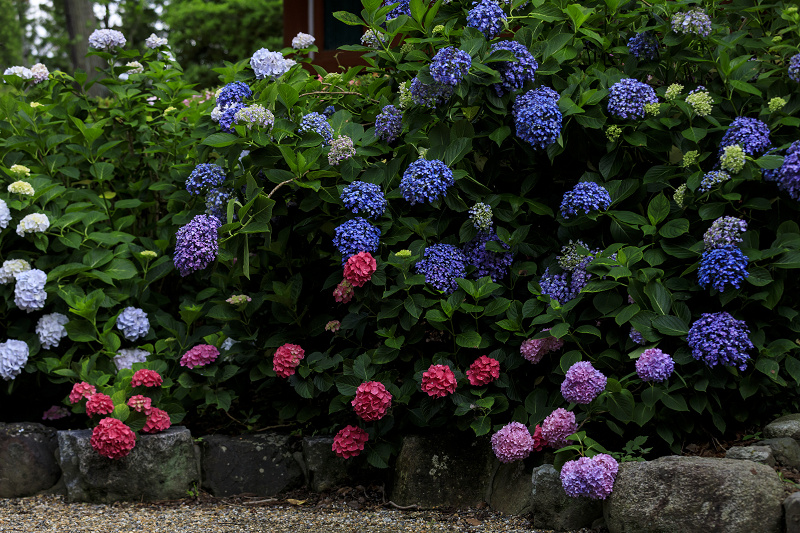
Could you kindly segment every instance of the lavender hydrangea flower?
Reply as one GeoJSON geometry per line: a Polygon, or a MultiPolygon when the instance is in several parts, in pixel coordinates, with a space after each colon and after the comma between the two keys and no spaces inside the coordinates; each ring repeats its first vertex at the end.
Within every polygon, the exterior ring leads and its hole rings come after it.
{"type": "Polygon", "coordinates": [[[479,2],[473,2],[473,7],[469,11],[467,17],[467,26],[475,28],[482,32],[488,39],[492,39],[498,35],[503,28],[506,20],[506,15],[497,3],[491,0],[482,0],[479,2]]]}
{"type": "Polygon", "coordinates": [[[120,31],[108,29],[98,29],[93,31],[88,40],[89,46],[95,49],[108,51],[118,47],[123,47],[126,43],[126,39],[120,31]]]}
{"type": "Polygon", "coordinates": [[[0,199],[0,229],[4,229],[7,228],[9,223],[12,219],[10,211],[7,204],[4,200],[0,199]]]}
{"type": "Polygon", "coordinates": [[[492,435],[491,440],[492,448],[498,460],[504,463],[509,463],[527,458],[533,450],[534,446],[534,440],[526,426],[518,422],[511,422],[492,435]]]}
{"type": "Polygon", "coordinates": [[[219,116],[219,120],[220,130],[227,133],[234,133],[233,127],[236,121],[235,118],[238,113],[245,108],[245,105],[241,103],[234,103],[222,109],[222,112],[219,116]]]}
{"type": "Polygon", "coordinates": [[[274,124],[274,114],[269,110],[259,104],[255,104],[237,110],[234,116],[235,123],[240,124],[245,124],[249,130],[253,127],[271,129],[274,124]]]}
{"type": "Polygon", "coordinates": [[[740,370],[745,371],[749,357],[747,351],[755,348],[749,338],[750,333],[744,321],[736,320],[728,312],[720,312],[716,313],[703,313],[701,318],[693,322],[686,340],[692,349],[692,356],[697,360],[702,360],[708,367],[713,367],[719,364],[736,367],[740,370]]]}
{"type": "Polygon", "coordinates": [[[511,247],[499,239],[494,229],[490,228],[491,229],[479,231],[475,237],[464,245],[463,251],[468,263],[476,268],[473,276],[477,279],[487,276],[496,282],[502,279],[507,275],[513,261],[514,255],[510,252],[499,252],[491,251],[486,249],[486,244],[493,241],[498,243],[508,251],[511,247]]]}
{"type": "Polygon", "coordinates": [[[557,449],[568,445],[567,437],[577,432],[578,428],[576,420],[575,414],[562,408],[558,408],[545,418],[541,425],[542,431],[542,437],[549,446],[557,449]]]}
{"type": "Polygon", "coordinates": [[[184,277],[195,271],[203,270],[216,260],[218,253],[218,230],[222,223],[217,217],[206,215],[196,215],[189,223],[181,227],[176,234],[176,248],[173,260],[175,266],[184,277]]]}
{"type": "Polygon", "coordinates": [[[365,252],[374,253],[378,249],[381,230],[370,223],[362,217],[357,217],[343,223],[335,229],[335,235],[332,242],[342,256],[342,265],[353,255],[360,252],[365,252]]]}
{"type": "Polygon", "coordinates": [[[674,361],[670,355],[657,348],[651,348],[644,351],[636,361],[635,365],[637,374],[639,378],[646,382],[663,382],[668,380],[674,370],[674,361]]]}
{"type": "Polygon", "coordinates": [[[453,86],[441,83],[425,84],[416,77],[412,80],[410,87],[410,92],[412,100],[415,104],[431,108],[435,108],[439,105],[445,103],[452,95],[454,91],[453,86]]]}
{"type": "Polygon", "coordinates": [[[790,58],[788,69],[788,75],[790,79],[800,84],[800,52],[790,58]]]}
{"type": "Polygon", "coordinates": [[[658,58],[658,50],[659,44],[654,34],[650,31],[644,31],[646,32],[638,33],[629,39],[627,44],[629,52],[635,57],[639,59],[654,60],[658,58]]]}
{"type": "Polygon", "coordinates": [[[449,294],[453,292],[458,288],[457,279],[464,279],[466,275],[466,258],[461,250],[452,245],[439,243],[428,247],[424,250],[423,258],[415,264],[417,272],[425,275],[426,282],[430,284],[436,289],[449,294]]]}
{"type": "Polygon", "coordinates": [[[340,197],[346,208],[357,214],[360,213],[364,214],[369,218],[375,219],[381,216],[384,212],[387,206],[387,202],[381,189],[378,185],[357,180],[345,187],[340,197]]]}
{"type": "Polygon", "coordinates": [[[578,497],[582,496],[594,499],[604,500],[611,494],[619,468],[616,459],[606,454],[599,454],[591,458],[584,457],[566,462],[561,469],[560,478],[566,494],[571,497],[578,497]]]}
{"type": "Polygon", "coordinates": [[[494,63],[493,66],[499,73],[502,81],[493,85],[498,96],[521,89],[526,81],[534,82],[535,73],[539,66],[536,60],[526,47],[517,41],[504,40],[492,45],[490,51],[507,50],[514,54],[516,61],[510,61],[499,63],[494,63]]]}
{"type": "Polygon", "coordinates": [[[398,138],[402,130],[402,119],[403,115],[401,110],[392,105],[383,106],[381,113],[377,115],[375,123],[375,136],[387,143],[390,144],[398,138]]]}
{"type": "Polygon", "coordinates": [[[610,113],[620,118],[627,119],[642,119],[645,115],[645,105],[658,103],[657,97],[654,90],[648,85],[632,78],[625,78],[611,86],[609,90],[609,100],[607,108],[610,113]]]}
{"type": "Polygon", "coordinates": [[[265,48],[261,48],[253,54],[250,61],[250,65],[254,72],[257,79],[263,79],[269,76],[274,79],[277,79],[289,70],[291,66],[284,58],[280,52],[273,52],[265,48]]]}
{"type": "Polygon", "coordinates": [[[37,269],[33,269],[19,273],[16,277],[15,292],[15,303],[19,309],[24,310],[28,313],[44,308],[47,295],[44,288],[47,280],[47,275],[41,270],[37,269]]]}
{"type": "Polygon", "coordinates": [[[796,200],[800,200],[800,141],[795,141],[783,154],[785,157],[782,166],[776,169],[764,169],[763,174],[765,180],[776,182],[780,190],[787,192],[792,199],[796,200]]]}
{"type": "Polygon", "coordinates": [[[749,276],[747,271],[748,259],[739,248],[732,246],[720,246],[712,249],[708,249],[703,252],[698,273],[698,282],[704,288],[710,285],[720,292],[724,292],[727,285],[738,289],[742,281],[749,276]]]}
{"type": "Polygon", "coordinates": [[[386,18],[389,20],[393,19],[401,15],[406,15],[411,16],[410,5],[410,0],[384,0],[383,6],[388,6],[397,3],[398,5],[390,10],[387,14],[386,18]]]}
{"type": "Polygon", "coordinates": [[[67,332],[64,326],[69,322],[69,318],[63,314],[55,312],[50,314],[44,315],[38,320],[35,330],[39,338],[41,346],[45,349],[50,349],[54,347],[58,347],[62,338],[67,336],[67,332]]]}
{"type": "Polygon", "coordinates": [[[561,132],[563,118],[557,103],[560,97],[558,93],[547,87],[541,87],[517,96],[514,102],[513,111],[517,136],[535,148],[543,149],[557,140],[561,132]]]}
{"type": "Polygon", "coordinates": [[[636,344],[642,345],[646,343],[646,339],[644,337],[641,332],[632,327],[629,333],[629,338],[636,344]]]}
{"type": "MultiPolygon", "coordinates": [[[[562,348],[564,344],[562,340],[549,334],[549,336],[542,338],[530,338],[523,341],[520,347],[520,353],[525,359],[534,364],[538,364],[546,354],[556,351],[562,348]]],[[[551,328],[544,328],[541,333],[550,331],[551,328]]]]}
{"type": "Polygon", "coordinates": [[[126,339],[130,341],[135,341],[146,336],[149,330],[150,326],[147,314],[142,309],[129,306],[124,309],[118,316],[116,321],[116,325],[126,339]]]}
{"type": "Polygon", "coordinates": [[[252,97],[253,93],[249,86],[243,82],[233,82],[226,85],[218,91],[216,98],[217,105],[224,108],[236,103],[241,103],[244,99],[252,97]]]}
{"type": "Polygon", "coordinates": [[[27,344],[21,340],[9,339],[5,342],[0,344],[0,376],[6,381],[10,381],[20,374],[28,359],[29,351],[27,344]]]}
{"type": "Polygon", "coordinates": [[[131,349],[120,349],[114,357],[113,361],[118,371],[124,369],[131,369],[134,363],[145,363],[147,357],[152,354],[145,350],[137,348],[133,348],[131,349]]]}
{"type": "Polygon", "coordinates": [[[742,234],[747,231],[748,224],[743,220],[735,217],[727,216],[716,219],[705,233],[703,238],[706,251],[717,248],[735,246],[742,242],[742,234]]]}
{"type": "Polygon", "coordinates": [[[209,191],[205,198],[206,214],[213,216],[221,220],[227,220],[227,206],[229,201],[233,196],[233,190],[229,188],[220,187],[222,188],[214,188],[209,191]]]}
{"type": "Polygon", "coordinates": [[[607,377],[594,368],[590,362],[586,361],[579,361],[572,365],[566,373],[565,378],[561,386],[561,391],[562,395],[566,401],[581,404],[588,404],[598,396],[605,389],[607,381],[607,377]]]}
{"type": "Polygon", "coordinates": [[[35,63],[31,68],[32,78],[33,82],[37,84],[42,82],[48,79],[50,75],[49,69],[42,63],[35,63]]]}
{"type": "Polygon", "coordinates": [[[771,142],[769,138],[770,130],[767,124],[757,119],[745,117],[737,117],[731,124],[722,139],[717,156],[718,158],[722,156],[725,147],[737,144],[743,148],[746,154],[752,157],[760,156],[770,148],[771,142]]]}
{"type": "Polygon", "coordinates": [[[731,177],[728,173],[721,170],[717,170],[709,172],[704,175],[698,188],[698,192],[707,192],[715,186],[725,182],[731,179],[731,177]]]}
{"type": "Polygon", "coordinates": [[[162,46],[167,46],[169,41],[165,38],[158,37],[155,33],[151,33],[151,34],[145,41],[145,46],[151,49],[156,49],[162,46]]]}
{"type": "Polygon", "coordinates": [[[440,49],[434,56],[430,68],[430,73],[435,81],[448,85],[454,86],[460,83],[468,72],[472,61],[469,53],[451,46],[440,49]]]}
{"type": "Polygon", "coordinates": [[[186,189],[190,194],[195,195],[203,194],[207,192],[211,189],[220,187],[226,179],[225,170],[221,167],[217,165],[208,163],[202,163],[197,165],[185,182],[186,189]]]}
{"type": "Polygon", "coordinates": [[[297,132],[301,134],[311,131],[314,131],[323,138],[323,144],[330,144],[333,138],[333,129],[324,116],[316,112],[311,112],[303,117],[297,132]]]}
{"type": "Polygon", "coordinates": [[[454,177],[451,169],[441,160],[433,160],[417,159],[409,165],[404,173],[400,183],[400,189],[404,198],[412,205],[418,203],[431,202],[446,195],[447,189],[454,184],[454,177]]]}
{"type": "Polygon", "coordinates": [[[674,14],[671,21],[673,33],[690,34],[706,37],[710,35],[712,27],[710,18],[707,14],[704,9],[698,7],[687,12],[683,12],[674,14]]]}
{"type": "Polygon", "coordinates": [[[597,183],[586,181],[588,182],[580,182],[574,186],[572,190],[564,194],[560,208],[561,215],[564,219],[568,219],[578,214],[583,213],[588,214],[595,211],[608,209],[611,203],[611,199],[610,195],[606,189],[597,183]]]}
{"type": "Polygon", "coordinates": [[[328,161],[331,166],[337,165],[349,159],[354,156],[356,152],[352,139],[347,136],[339,136],[331,142],[331,146],[328,155],[328,161]]]}

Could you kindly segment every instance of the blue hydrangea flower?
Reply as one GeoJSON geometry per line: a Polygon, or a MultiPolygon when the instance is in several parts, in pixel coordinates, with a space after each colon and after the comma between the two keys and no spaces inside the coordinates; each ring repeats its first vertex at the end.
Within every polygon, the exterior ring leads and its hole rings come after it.
{"type": "Polygon", "coordinates": [[[785,157],[782,166],[776,169],[764,169],[763,174],[764,178],[769,181],[775,181],[779,189],[788,193],[791,198],[795,200],[800,200],[800,141],[795,141],[783,154],[785,157]]]}
{"type": "Polygon", "coordinates": [[[221,131],[228,133],[234,133],[233,125],[236,123],[236,116],[241,110],[245,109],[245,105],[241,103],[235,103],[224,108],[219,118],[219,124],[221,131]]]}
{"type": "Polygon", "coordinates": [[[330,144],[333,138],[333,130],[331,126],[327,121],[324,116],[316,112],[311,112],[303,117],[298,132],[302,134],[308,131],[313,131],[320,135],[323,139],[323,144],[330,144]]]}
{"type": "Polygon", "coordinates": [[[638,377],[644,381],[649,382],[663,382],[668,380],[674,370],[674,361],[670,355],[657,348],[651,348],[644,351],[636,361],[635,366],[638,377]]]}
{"type": "Polygon", "coordinates": [[[788,68],[788,75],[790,79],[800,84],[800,53],[799,53],[791,57],[788,68]]]}
{"type": "Polygon", "coordinates": [[[716,219],[705,233],[703,238],[705,249],[708,250],[726,247],[735,246],[742,242],[742,234],[747,231],[748,224],[743,220],[735,217],[726,216],[716,219]]]}
{"type": "Polygon", "coordinates": [[[402,122],[403,112],[392,105],[386,105],[376,117],[375,126],[375,135],[387,143],[392,143],[398,138],[402,130],[402,122]]]}
{"type": "Polygon", "coordinates": [[[671,21],[672,29],[675,33],[688,34],[692,34],[704,37],[710,35],[712,27],[710,18],[704,9],[698,7],[686,12],[682,12],[674,14],[671,21]]]}
{"type": "Polygon", "coordinates": [[[435,108],[439,105],[447,102],[454,92],[453,86],[441,83],[425,84],[416,77],[411,81],[410,90],[412,100],[415,104],[431,108],[435,108]]]}
{"type": "Polygon", "coordinates": [[[770,148],[771,142],[769,138],[770,130],[767,124],[757,119],[745,117],[737,117],[731,124],[722,139],[717,156],[718,159],[722,156],[724,148],[735,144],[740,145],[744,150],[746,154],[752,157],[760,156],[770,148]]]}
{"type": "Polygon", "coordinates": [[[217,217],[208,215],[196,215],[190,222],[179,229],[176,235],[176,246],[173,260],[175,266],[184,277],[195,271],[203,270],[216,260],[218,253],[218,230],[222,223],[217,217]]]}
{"type": "Polygon", "coordinates": [[[47,276],[42,270],[36,269],[31,269],[17,274],[14,292],[15,293],[14,302],[20,310],[24,310],[28,313],[41,309],[45,306],[47,295],[45,288],[47,280],[47,276]]]}
{"type": "Polygon", "coordinates": [[[0,376],[6,381],[10,381],[19,375],[27,362],[29,355],[29,349],[27,344],[23,341],[9,338],[6,342],[0,343],[0,376]]]}
{"type": "Polygon", "coordinates": [[[226,188],[215,188],[210,190],[205,199],[206,210],[206,214],[214,216],[222,221],[227,220],[227,209],[228,201],[233,197],[233,193],[232,189],[226,188]]]}
{"type": "Polygon", "coordinates": [[[541,87],[525,93],[516,97],[513,107],[513,113],[517,136],[527,142],[535,148],[543,149],[557,140],[561,132],[562,122],[562,115],[558,107],[559,94],[547,87],[541,87]]]}
{"type": "Polygon", "coordinates": [[[698,273],[698,282],[704,288],[710,285],[722,293],[728,285],[738,289],[742,281],[749,276],[747,271],[748,259],[739,248],[730,245],[708,249],[703,252],[698,273]]]}
{"type": "Polygon", "coordinates": [[[383,5],[385,7],[394,4],[398,4],[396,7],[392,8],[386,16],[387,20],[390,20],[397,17],[401,15],[406,15],[411,16],[410,4],[410,0],[384,0],[383,5]]]}
{"type": "Polygon", "coordinates": [[[629,334],[629,338],[635,343],[641,345],[645,344],[646,340],[642,334],[642,333],[635,329],[636,328],[631,328],[629,334]]]}
{"type": "Polygon", "coordinates": [[[563,218],[568,219],[581,212],[587,214],[594,211],[607,209],[611,203],[610,195],[606,189],[597,183],[588,182],[580,182],[570,191],[564,194],[560,208],[561,214],[563,218]]]}
{"type": "Polygon", "coordinates": [[[130,341],[135,341],[147,335],[150,325],[147,314],[142,309],[133,307],[126,307],[118,316],[116,323],[117,328],[120,330],[125,338],[130,341]]]}
{"type": "Polygon", "coordinates": [[[639,59],[655,60],[658,56],[658,51],[659,43],[651,31],[644,31],[646,32],[638,33],[629,39],[627,45],[630,53],[635,57],[639,59]]]}
{"type": "Polygon", "coordinates": [[[202,163],[197,165],[190,175],[187,179],[185,185],[188,192],[193,195],[203,194],[212,188],[218,187],[222,185],[226,178],[224,169],[218,165],[207,163],[202,163]]]}
{"type": "Polygon", "coordinates": [[[342,264],[346,263],[347,259],[351,256],[359,252],[365,251],[372,254],[377,251],[379,244],[379,240],[381,233],[380,229],[374,226],[362,217],[357,217],[343,223],[335,229],[335,235],[332,242],[342,256],[342,264]]]}
{"type": "Polygon", "coordinates": [[[715,186],[725,182],[731,179],[731,176],[725,171],[718,170],[706,173],[702,179],[697,191],[702,192],[707,192],[715,186]]]}
{"type": "Polygon", "coordinates": [[[334,105],[329,105],[331,106],[327,106],[323,111],[323,115],[327,118],[330,118],[336,111],[334,105]]]}
{"type": "Polygon", "coordinates": [[[253,93],[249,86],[243,82],[232,82],[220,89],[216,97],[217,105],[223,108],[235,103],[242,103],[244,99],[252,97],[253,93]]]}
{"type": "Polygon", "coordinates": [[[467,19],[467,26],[475,28],[482,32],[488,39],[492,39],[500,33],[504,26],[507,17],[500,6],[495,2],[491,0],[482,0],[479,2],[473,2],[473,8],[468,12],[467,19]]]}
{"type": "Polygon", "coordinates": [[[365,214],[369,218],[378,218],[383,214],[387,206],[387,202],[381,189],[378,185],[361,181],[354,181],[342,190],[341,198],[345,207],[355,213],[365,214]]]}
{"type": "Polygon", "coordinates": [[[404,173],[400,183],[400,189],[404,198],[413,205],[417,203],[431,202],[446,195],[447,189],[455,183],[452,171],[443,161],[419,159],[411,163],[404,173]]]}
{"type": "Polygon", "coordinates": [[[657,97],[652,87],[633,78],[624,78],[610,87],[609,92],[609,100],[607,108],[610,113],[620,118],[627,119],[640,119],[645,117],[645,105],[658,103],[657,97]]]}
{"type": "Polygon", "coordinates": [[[570,286],[570,272],[555,273],[551,273],[549,266],[544,272],[541,277],[539,283],[542,293],[557,301],[562,305],[577,296],[573,292],[570,286]]]}
{"type": "Polygon", "coordinates": [[[516,62],[511,61],[496,63],[492,65],[499,73],[503,81],[493,85],[498,96],[521,89],[526,81],[534,82],[535,73],[539,66],[536,60],[525,46],[518,42],[514,41],[505,40],[492,45],[490,51],[505,50],[512,52],[517,60],[516,62]]]}
{"type": "Polygon", "coordinates": [[[426,281],[435,288],[448,294],[454,292],[458,287],[456,279],[464,279],[466,275],[466,264],[467,260],[462,251],[455,246],[448,244],[436,244],[426,248],[423,255],[423,259],[417,262],[416,267],[417,272],[425,275],[426,281]]]}
{"type": "Polygon", "coordinates": [[[276,79],[288,71],[294,63],[285,59],[281,52],[273,52],[265,48],[261,48],[253,54],[250,61],[250,65],[254,72],[257,79],[263,79],[269,77],[276,79]]]}
{"type": "Polygon", "coordinates": [[[740,370],[745,370],[748,357],[747,351],[755,348],[749,338],[750,333],[744,321],[736,320],[728,312],[719,312],[717,313],[703,313],[701,317],[693,323],[686,340],[692,349],[692,356],[697,360],[705,362],[707,366],[712,367],[719,365],[736,367],[740,370]]]}
{"type": "Polygon", "coordinates": [[[479,231],[474,239],[465,244],[463,251],[468,263],[476,268],[473,275],[477,279],[488,275],[492,280],[496,282],[504,278],[507,274],[513,261],[513,254],[510,252],[499,252],[491,251],[486,249],[486,244],[491,241],[498,242],[505,250],[510,250],[510,246],[499,239],[494,229],[491,228],[487,231],[479,231]]]}
{"type": "Polygon", "coordinates": [[[444,84],[454,86],[460,83],[468,72],[472,61],[469,53],[451,46],[440,49],[432,59],[430,67],[430,73],[434,80],[444,84]]]}

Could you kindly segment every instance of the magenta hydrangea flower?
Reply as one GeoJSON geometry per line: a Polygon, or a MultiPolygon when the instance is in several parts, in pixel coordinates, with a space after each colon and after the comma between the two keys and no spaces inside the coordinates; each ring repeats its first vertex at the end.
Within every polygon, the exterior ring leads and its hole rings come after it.
{"type": "Polygon", "coordinates": [[[614,458],[606,454],[599,454],[591,458],[584,457],[565,463],[562,468],[560,476],[564,490],[568,496],[575,497],[584,496],[593,499],[605,499],[611,494],[618,470],[618,463],[614,458]]]}
{"type": "Polygon", "coordinates": [[[562,395],[566,401],[582,404],[588,404],[598,396],[606,387],[607,379],[603,374],[594,368],[590,362],[586,361],[579,361],[572,365],[566,373],[565,379],[562,383],[561,388],[562,395]]]}
{"type": "Polygon", "coordinates": [[[209,364],[216,360],[220,352],[216,347],[206,344],[202,344],[193,347],[183,355],[180,361],[180,365],[191,369],[209,364]]]}
{"type": "Polygon", "coordinates": [[[518,422],[511,422],[502,428],[491,437],[491,442],[494,453],[501,462],[508,463],[527,458],[534,449],[534,439],[526,426],[518,422]]]}
{"type": "Polygon", "coordinates": [[[558,408],[551,413],[542,423],[542,437],[549,446],[557,449],[566,446],[568,443],[567,437],[577,432],[578,428],[575,416],[575,414],[562,408],[558,408]]]}

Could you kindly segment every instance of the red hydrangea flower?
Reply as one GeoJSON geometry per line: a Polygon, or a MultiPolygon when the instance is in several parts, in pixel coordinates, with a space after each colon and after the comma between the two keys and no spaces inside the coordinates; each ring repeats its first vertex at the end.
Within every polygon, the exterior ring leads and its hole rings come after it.
{"type": "Polygon", "coordinates": [[[192,369],[196,367],[201,367],[211,363],[216,360],[220,353],[216,347],[206,344],[202,344],[193,347],[183,355],[180,361],[180,365],[192,369]]]}
{"type": "Polygon", "coordinates": [[[69,396],[69,401],[73,404],[79,402],[83,398],[88,398],[92,395],[95,394],[96,390],[94,386],[89,384],[86,382],[75,383],[69,396]]]}
{"type": "Polygon", "coordinates": [[[360,384],[357,389],[355,399],[351,402],[357,415],[366,421],[373,421],[381,419],[386,413],[391,404],[392,396],[381,382],[371,381],[360,384]]]}
{"type": "Polygon", "coordinates": [[[273,368],[278,377],[287,378],[294,374],[299,363],[304,357],[305,353],[303,349],[298,345],[287,343],[278,348],[274,356],[273,363],[273,368]]]}
{"type": "Polygon", "coordinates": [[[354,294],[353,286],[346,280],[342,280],[337,286],[333,292],[334,297],[337,302],[346,304],[350,302],[354,294]]]}
{"type": "Polygon", "coordinates": [[[371,280],[372,275],[376,270],[377,266],[376,261],[370,253],[364,250],[349,257],[344,266],[344,278],[351,284],[356,287],[361,287],[371,280]]]}
{"type": "Polygon", "coordinates": [[[128,455],[135,445],[135,434],[128,426],[118,419],[108,417],[101,420],[98,425],[94,428],[90,441],[92,448],[102,455],[111,459],[118,459],[128,455]]]}
{"type": "Polygon", "coordinates": [[[368,439],[368,435],[366,431],[356,426],[348,425],[337,433],[333,440],[332,450],[339,456],[347,459],[359,455],[363,450],[368,439]]]}
{"type": "Polygon", "coordinates": [[[111,414],[114,410],[114,403],[110,396],[100,393],[95,393],[89,397],[86,403],[86,412],[87,416],[93,416],[96,414],[111,414]]]}
{"type": "Polygon", "coordinates": [[[152,405],[152,400],[149,398],[142,395],[134,395],[128,400],[127,405],[131,408],[138,412],[148,415],[150,414],[152,405]]]}
{"type": "Polygon", "coordinates": [[[133,374],[131,382],[132,387],[144,386],[147,387],[157,387],[162,385],[163,381],[162,377],[155,371],[147,369],[140,369],[133,374]]]}
{"type": "Polygon", "coordinates": [[[455,376],[449,366],[445,365],[431,365],[428,370],[423,373],[421,388],[423,392],[425,392],[432,397],[443,397],[455,392],[457,385],[455,376]]]}
{"type": "Polygon", "coordinates": [[[482,386],[490,383],[499,377],[500,371],[500,366],[499,361],[484,355],[474,361],[466,372],[469,383],[474,386],[482,386]]]}
{"type": "Polygon", "coordinates": [[[542,434],[542,428],[540,425],[536,425],[534,431],[532,435],[533,441],[533,451],[540,451],[544,449],[546,442],[542,434]]]}
{"type": "Polygon", "coordinates": [[[143,432],[152,434],[167,430],[171,425],[169,414],[165,411],[161,409],[153,407],[151,409],[147,419],[142,429],[143,432]]]}

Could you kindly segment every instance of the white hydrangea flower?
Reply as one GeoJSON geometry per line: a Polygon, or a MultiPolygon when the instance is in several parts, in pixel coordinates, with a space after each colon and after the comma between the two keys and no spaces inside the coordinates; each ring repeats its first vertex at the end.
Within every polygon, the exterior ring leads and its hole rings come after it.
{"type": "Polygon", "coordinates": [[[20,236],[23,236],[27,233],[41,233],[46,231],[50,225],[47,215],[39,213],[34,213],[26,216],[20,221],[16,229],[16,233],[20,236]]]}
{"type": "Polygon", "coordinates": [[[225,339],[221,345],[221,349],[225,351],[229,350],[236,344],[240,342],[234,339],[229,337],[225,339]]]}
{"type": "Polygon", "coordinates": [[[213,121],[218,123],[225,109],[220,107],[221,106],[216,106],[211,112],[210,116],[213,121]]]}
{"type": "Polygon", "coordinates": [[[8,186],[8,191],[13,194],[19,194],[29,196],[33,196],[35,193],[35,191],[31,184],[23,181],[16,181],[8,186]]]}
{"type": "Polygon", "coordinates": [[[0,199],[0,229],[4,229],[8,227],[8,225],[11,220],[11,216],[9,208],[4,200],[0,199]]]}
{"type": "Polygon", "coordinates": [[[10,167],[10,171],[14,174],[19,178],[25,177],[29,177],[31,173],[30,169],[23,165],[16,164],[10,167]]]}
{"type": "Polygon", "coordinates": [[[299,32],[292,40],[292,47],[295,49],[303,49],[308,48],[315,43],[315,38],[311,35],[303,32],[299,32]]]}
{"type": "Polygon", "coordinates": [[[145,40],[145,44],[148,48],[155,49],[164,46],[168,45],[168,40],[164,38],[158,37],[154,32],[145,40]]]}
{"type": "Polygon", "coordinates": [[[44,289],[47,279],[46,273],[38,269],[33,269],[20,273],[16,276],[15,293],[14,301],[18,308],[29,313],[44,308],[47,295],[44,289]]]}
{"type": "Polygon", "coordinates": [[[93,31],[88,40],[90,47],[99,50],[110,50],[119,47],[124,47],[127,41],[123,34],[119,30],[105,29],[99,29],[93,31]]]}
{"type": "Polygon", "coordinates": [[[44,81],[49,77],[50,73],[48,69],[45,65],[41,63],[37,63],[32,66],[30,70],[31,70],[33,81],[38,84],[44,81]]]}
{"type": "Polygon", "coordinates": [[[50,314],[44,315],[38,321],[35,330],[39,337],[40,342],[43,348],[48,349],[59,346],[60,341],[63,337],[67,336],[67,332],[64,326],[69,322],[69,318],[63,314],[55,312],[50,314]]]}
{"type": "Polygon", "coordinates": [[[16,376],[20,374],[28,359],[29,351],[27,344],[19,340],[10,339],[5,342],[0,344],[0,377],[7,381],[13,380],[16,376]]]}
{"type": "Polygon", "coordinates": [[[290,66],[280,52],[273,52],[265,48],[263,48],[254,53],[250,61],[250,66],[254,71],[258,79],[263,79],[269,76],[276,79],[289,70],[290,66]]]}
{"type": "Polygon", "coordinates": [[[16,278],[20,273],[31,270],[31,266],[27,261],[20,259],[6,260],[0,270],[0,284],[6,284],[16,279],[16,278]]]}
{"type": "Polygon", "coordinates": [[[151,354],[147,351],[142,349],[134,348],[132,349],[120,349],[113,359],[115,365],[118,371],[124,369],[131,369],[133,364],[146,362],[146,358],[151,354]]]}
{"type": "Polygon", "coordinates": [[[23,66],[14,66],[8,68],[4,71],[4,75],[16,75],[20,77],[25,80],[31,80],[34,76],[33,72],[29,69],[23,66]]]}
{"type": "Polygon", "coordinates": [[[133,61],[131,62],[126,63],[126,67],[132,67],[132,70],[128,71],[129,75],[131,73],[142,73],[144,72],[144,68],[142,64],[137,61],[133,61]]]}

